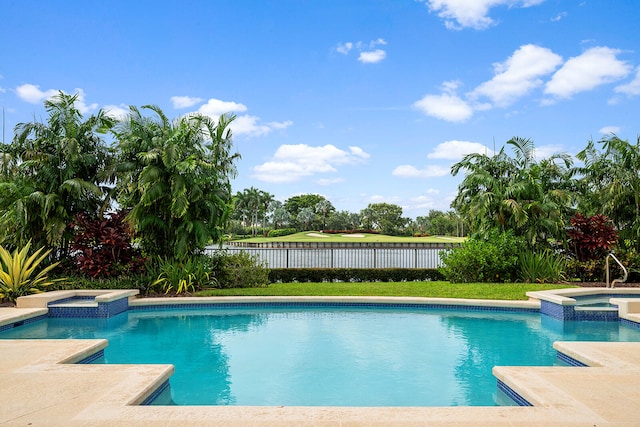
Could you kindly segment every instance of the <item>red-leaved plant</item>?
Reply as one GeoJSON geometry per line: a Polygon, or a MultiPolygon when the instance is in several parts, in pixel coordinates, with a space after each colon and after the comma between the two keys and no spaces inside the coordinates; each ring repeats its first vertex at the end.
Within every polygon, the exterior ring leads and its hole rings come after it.
{"type": "Polygon", "coordinates": [[[96,278],[103,277],[113,277],[123,274],[140,273],[144,271],[144,259],[141,255],[140,251],[132,246],[130,229],[124,220],[126,212],[120,211],[98,219],[92,219],[84,214],[78,214],[71,225],[74,232],[74,236],[71,248],[74,255],[74,263],[79,270],[88,276],[96,278]]]}
{"type": "Polygon", "coordinates": [[[601,259],[609,252],[612,246],[617,242],[618,234],[612,223],[607,216],[600,214],[589,217],[576,213],[570,221],[572,227],[567,231],[570,246],[579,261],[585,261],[601,259]]]}

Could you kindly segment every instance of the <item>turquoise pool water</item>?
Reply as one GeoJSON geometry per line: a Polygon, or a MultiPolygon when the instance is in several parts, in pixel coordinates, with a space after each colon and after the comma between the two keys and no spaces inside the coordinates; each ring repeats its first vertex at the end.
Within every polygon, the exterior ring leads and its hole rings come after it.
{"type": "Polygon", "coordinates": [[[453,310],[326,308],[275,308],[203,309],[180,311],[129,311],[108,319],[49,319],[25,325],[0,333],[0,338],[105,338],[109,340],[102,363],[172,363],[176,369],[170,381],[171,400],[179,405],[394,406],[470,406],[504,404],[490,370],[496,365],[552,365],[557,364],[552,342],[562,340],[640,341],[640,330],[613,322],[563,322],[535,313],[514,313],[453,310]]]}

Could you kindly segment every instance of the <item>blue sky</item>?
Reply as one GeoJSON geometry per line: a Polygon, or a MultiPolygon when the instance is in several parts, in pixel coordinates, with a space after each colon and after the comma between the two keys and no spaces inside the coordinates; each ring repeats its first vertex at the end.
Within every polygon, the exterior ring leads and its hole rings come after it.
{"type": "Polygon", "coordinates": [[[430,209],[447,210],[462,177],[451,177],[449,167],[468,152],[492,153],[513,136],[533,139],[540,157],[560,151],[576,154],[590,141],[612,132],[633,142],[640,133],[640,6],[636,0],[325,0],[111,1],[107,2],[0,0],[0,106],[5,110],[4,139],[9,143],[16,123],[46,118],[42,102],[58,90],[80,94],[78,106],[87,116],[102,108],[117,116],[126,112],[128,105],[157,104],[172,118],[196,111],[216,117],[225,112],[235,113],[234,144],[241,156],[233,192],[252,186],[269,192],[282,201],[297,194],[318,193],[330,200],[337,209],[358,212],[370,203],[388,202],[403,206],[405,216],[426,215],[430,209]]]}

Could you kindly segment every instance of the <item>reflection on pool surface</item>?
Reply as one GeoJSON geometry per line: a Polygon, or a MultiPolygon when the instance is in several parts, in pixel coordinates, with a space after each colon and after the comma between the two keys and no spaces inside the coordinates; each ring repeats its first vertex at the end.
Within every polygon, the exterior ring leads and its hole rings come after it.
{"type": "Polygon", "coordinates": [[[616,322],[564,322],[534,313],[485,312],[460,310],[335,308],[286,308],[198,309],[183,311],[129,311],[108,319],[49,319],[22,326],[0,333],[0,338],[105,338],[109,340],[102,363],[172,363],[177,368],[170,381],[172,401],[181,405],[201,405],[372,406],[424,406],[493,405],[501,403],[491,369],[497,365],[553,365],[557,359],[551,343],[559,340],[640,341],[640,329],[628,327],[616,322]]]}

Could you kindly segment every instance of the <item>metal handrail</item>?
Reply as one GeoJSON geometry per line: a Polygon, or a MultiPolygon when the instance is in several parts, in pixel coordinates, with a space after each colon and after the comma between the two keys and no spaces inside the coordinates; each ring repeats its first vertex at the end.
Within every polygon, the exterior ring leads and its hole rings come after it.
{"type": "Polygon", "coordinates": [[[605,265],[606,263],[606,287],[614,288],[616,283],[623,283],[627,280],[628,274],[627,270],[621,262],[617,258],[613,253],[609,253],[606,258],[605,265]],[[614,279],[610,284],[609,280],[610,276],[609,265],[609,257],[613,258],[620,267],[622,268],[624,275],[622,279],[614,279]]]}

